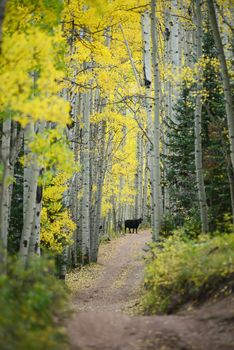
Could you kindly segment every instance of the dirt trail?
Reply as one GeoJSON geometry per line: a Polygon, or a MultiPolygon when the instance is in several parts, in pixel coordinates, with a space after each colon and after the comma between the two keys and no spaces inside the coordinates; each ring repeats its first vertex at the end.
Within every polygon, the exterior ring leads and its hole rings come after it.
{"type": "Polygon", "coordinates": [[[233,324],[234,314],[233,309],[229,306],[233,305],[233,299],[230,297],[212,304],[206,304],[197,310],[168,316],[135,316],[131,315],[139,297],[143,274],[143,249],[150,238],[149,232],[145,231],[138,234],[129,234],[101,247],[98,269],[94,266],[94,273],[87,275],[87,282],[76,294],[74,300],[74,316],[67,326],[72,350],[178,350],[234,350],[233,324]]]}

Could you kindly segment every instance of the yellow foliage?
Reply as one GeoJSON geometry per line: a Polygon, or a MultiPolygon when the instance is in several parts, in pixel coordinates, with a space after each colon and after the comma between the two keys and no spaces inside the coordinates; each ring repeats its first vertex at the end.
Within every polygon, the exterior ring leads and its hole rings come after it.
{"type": "Polygon", "coordinates": [[[65,190],[66,192],[68,178],[67,174],[62,172],[57,175],[49,186],[45,188],[44,192],[44,196],[42,212],[41,217],[41,244],[46,247],[51,251],[55,253],[61,253],[64,246],[72,244],[72,236],[75,229],[75,223],[73,222],[67,209],[64,209],[62,205],[62,197],[65,190]]]}
{"type": "Polygon", "coordinates": [[[32,119],[33,121],[44,120],[54,122],[64,126],[70,120],[68,103],[58,96],[60,89],[58,82],[62,80],[65,72],[60,69],[62,55],[60,54],[64,47],[65,43],[60,31],[54,24],[57,15],[54,6],[46,6],[43,1],[37,1],[36,12],[34,8],[34,1],[19,5],[13,0],[7,1],[7,9],[4,23],[3,34],[2,52],[0,58],[0,78],[1,82],[0,91],[0,102],[2,109],[12,110],[12,117],[16,119],[24,128],[32,119]],[[53,24],[53,33],[48,27],[53,24]],[[47,16],[46,21],[43,16],[47,16]]]}

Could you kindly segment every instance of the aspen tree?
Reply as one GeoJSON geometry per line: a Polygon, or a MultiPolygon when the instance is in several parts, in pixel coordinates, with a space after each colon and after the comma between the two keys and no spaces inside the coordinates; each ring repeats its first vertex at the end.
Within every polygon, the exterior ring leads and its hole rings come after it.
{"type": "Polygon", "coordinates": [[[144,142],[144,155],[145,153],[144,162],[144,167],[143,171],[144,173],[143,191],[142,206],[142,218],[144,223],[147,223],[148,219],[148,194],[149,176],[149,170],[147,152],[147,146],[144,142]]]}
{"type": "MultiPolygon", "coordinates": [[[[28,263],[27,262],[29,251],[30,241],[32,233],[34,220],[36,209],[36,200],[37,188],[39,173],[39,169],[36,158],[36,155],[32,153],[30,156],[30,159],[27,159],[27,167],[26,165],[27,173],[27,181],[25,189],[26,194],[24,196],[24,203],[25,207],[24,214],[24,220],[20,244],[20,255],[23,259],[24,264],[28,263]]],[[[33,139],[35,131],[34,130],[34,123],[31,121],[26,130],[27,138],[28,141],[33,139]]]]}
{"type": "MultiPolygon", "coordinates": [[[[77,266],[78,250],[78,244],[80,244],[80,233],[78,229],[79,217],[79,211],[80,207],[79,206],[80,202],[78,197],[79,191],[79,173],[80,172],[76,171],[71,181],[70,190],[70,208],[73,220],[76,225],[73,235],[73,243],[71,249],[72,260],[73,266],[77,266]]],[[[74,158],[75,163],[78,167],[79,161],[79,146],[80,126],[79,117],[81,113],[81,93],[75,93],[75,99],[74,103],[72,107],[72,114],[74,125],[72,136],[72,140],[71,141],[73,146],[74,158]]]]}
{"type": "Polygon", "coordinates": [[[17,158],[22,146],[23,136],[23,130],[21,129],[17,130],[17,123],[8,118],[3,123],[2,129],[1,150],[1,159],[3,167],[3,171],[0,189],[0,227],[1,231],[0,238],[1,243],[0,245],[3,250],[4,257],[6,257],[8,243],[9,225],[11,209],[12,197],[12,193],[14,177],[14,168],[17,158]]]}
{"type": "Polygon", "coordinates": [[[86,264],[90,262],[90,157],[90,107],[89,92],[84,93],[83,106],[83,184],[82,182],[83,187],[82,210],[82,263],[86,264]]]}
{"type": "Polygon", "coordinates": [[[151,213],[152,233],[152,237],[155,242],[158,238],[158,228],[159,230],[158,211],[157,195],[156,170],[156,158],[154,140],[153,131],[152,112],[151,89],[152,78],[151,77],[151,68],[150,45],[150,15],[147,10],[142,16],[143,47],[144,52],[143,56],[144,68],[144,74],[146,95],[145,99],[147,119],[147,129],[149,137],[150,142],[148,144],[147,151],[149,159],[150,171],[151,193],[151,213]]]}
{"type": "Polygon", "coordinates": [[[138,139],[137,146],[137,160],[138,164],[136,173],[136,177],[135,181],[136,187],[137,192],[135,198],[135,217],[138,218],[142,218],[142,214],[143,210],[142,206],[143,198],[142,199],[143,193],[143,182],[142,184],[143,178],[143,140],[142,136],[140,132],[138,132],[137,141],[138,139]]]}
{"type": "Polygon", "coordinates": [[[3,257],[6,256],[7,246],[8,232],[9,220],[9,188],[11,179],[9,178],[10,174],[10,161],[9,163],[10,155],[11,131],[11,121],[10,117],[3,122],[2,133],[1,157],[3,167],[3,172],[1,184],[0,201],[0,221],[1,237],[0,235],[1,242],[0,249],[3,249],[3,252],[0,252],[3,255],[2,259],[5,260],[3,257]]]}
{"type": "Polygon", "coordinates": [[[36,206],[34,215],[34,219],[32,227],[32,232],[30,240],[30,246],[29,250],[32,255],[35,254],[39,256],[40,256],[40,235],[41,221],[40,223],[41,218],[42,204],[42,196],[43,190],[42,185],[37,185],[36,196],[36,206]]]}
{"type": "MultiPolygon", "coordinates": [[[[34,218],[32,227],[32,231],[30,241],[30,245],[29,249],[31,254],[35,254],[40,255],[40,231],[41,225],[40,225],[42,206],[43,192],[43,188],[42,184],[37,183],[36,194],[36,201],[34,214],[34,218]]],[[[38,122],[38,133],[43,134],[43,133],[45,129],[45,122],[38,122]]],[[[37,175],[42,175],[42,171],[43,170],[39,169],[39,174],[37,175]]],[[[26,202],[25,205],[27,205],[26,202]]],[[[28,189],[27,192],[28,194],[28,189]]]]}
{"type": "Polygon", "coordinates": [[[152,51],[152,64],[154,80],[154,119],[153,123],[154,140],[155,164],[156,170],[155,168],[156,176],[155,182],[156,190],[156,235],[155,239],[158,239],[160,231],[161,221],[162,194],[161,191],[161,180],[160,157],[160,97],[160,93],[159,70],[159,61],[158,63],[159,52],[156,51],[159,50],[158,45],[157,31],[156,18],[155,11],[156,13],[156,0],[151,0],[151,29],[152,51]]]}
{"type": "MultiPolygon", "coordinates": [[[[202,78],[202,70],[200,67],[199,70],[197,80],[197,94],[196,98],[195,119],[195,159],[196,175],[198,195],[199,204],[202,229],[202,232],[208,232],[209,230],[208,218],[207,207],[206,195],[204,181],[202,159],[202,148],[201,131],[202,133],[201,126],[201,120],[202,106],[201,93],[202,85],[200,81],[202,78]]],[[[197,58],[198,63],[202,56],[202,23],[201,2],[200,0],[196,0],[196,15],[197,23],[196,36],[197,58]]]]}
{"type": "Polygon", "coordinates": [[[99,138],[101,143],[100,146],[98,159],[97,164],[97,186],[96,199],[95,204],[96,202],[95,211],[94,230],[93,235],[94,235],[92,251],[92,261],[97,261],[98,252],[100,235],[101,218],[102,202],[103,187],[105,175],[104,162],[105,139],[106,128],[106,124],[104,120],[99,126],[98,131],[99,138]]]}

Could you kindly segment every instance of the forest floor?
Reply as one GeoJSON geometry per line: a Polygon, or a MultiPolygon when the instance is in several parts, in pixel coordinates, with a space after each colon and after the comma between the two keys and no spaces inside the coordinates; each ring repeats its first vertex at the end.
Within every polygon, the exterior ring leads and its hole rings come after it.
{"type": "Polygon", "coordinates": [[[73,271],[68,277],[68,285],[74,291],[73,306],[73,316],[67,325],[70,342],[72,350],[199,350],[234,350],[234,322],[233,297],[212,301],[207,301],[195,309],[188,305],[174,315],[154,316],[145,316],[136,314],[137,307],[142,290],[142,284],[144,263],[143,258],[145,244],[150,241],[150,234],[146,230],[136,234],[128,234],[101,246],[97,264],[86,267],[79,271],[73,271]]]}

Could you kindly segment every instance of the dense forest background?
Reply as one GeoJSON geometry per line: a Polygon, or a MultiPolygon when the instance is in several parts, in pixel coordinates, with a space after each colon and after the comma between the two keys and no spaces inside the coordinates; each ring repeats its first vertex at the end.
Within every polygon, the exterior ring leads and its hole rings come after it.
{"type": "MultiPolygon", "coordinates": [[[[56,280],[48,282],[52,269],[52,260],[56,261],[56,275],[63,279],[69,269],[97,261],[100,242],[124,231],[124,220],[143,218],[142,227],[151,227],[152,241],[157,242],[179,230],[185,237],[193,239],[203,234],[233,233],[234,213],[234,121],[233,104],[234,2],[230,0],[171,0],[167,1],[123,0],[71,0],[67,1],[53,0],[0,0],[0,136],[1,140],[0,179],[0,239],[1,285],[5,286],[5,279],[11,280],[18,274],[18,289],[23,280],[28,286],[30,275],[35,274],[52,287],[56,280]],[[50,264],[44,262],[43,257],[49,257],[50,264]]],[[[49,293],[46,300],[42,298],[42,315],[50,301],[49,293]]],[[[30,310],[30,297],[26,308],[30,310]]]]}

